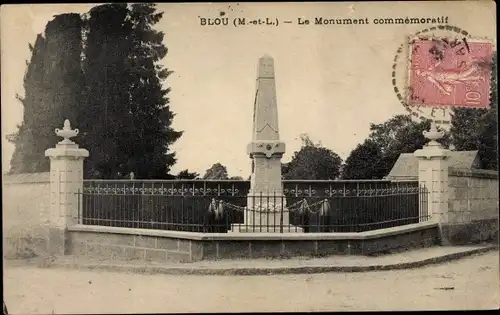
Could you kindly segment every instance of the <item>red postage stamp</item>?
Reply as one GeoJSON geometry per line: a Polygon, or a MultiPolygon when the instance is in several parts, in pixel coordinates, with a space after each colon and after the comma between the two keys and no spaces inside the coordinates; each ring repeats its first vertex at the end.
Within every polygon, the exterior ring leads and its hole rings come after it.
{"type": "Polygon", "coordinates": [[[409,98],[408,102],[410,106],[427,107],[426,106],[487,108],[489,104],[490,85],[492,66],[491,62],[493,50],[492,44],[485,41],[477,41],[437,39],[416,39],[411,42],[410,51],[409,90],[409,98]]]}

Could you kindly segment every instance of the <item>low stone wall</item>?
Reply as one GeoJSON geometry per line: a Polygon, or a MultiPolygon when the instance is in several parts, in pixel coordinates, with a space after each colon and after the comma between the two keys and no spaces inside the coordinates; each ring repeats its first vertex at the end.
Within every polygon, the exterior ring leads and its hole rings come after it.
{"type": "Polygon", "coordinates": [[[67,250],[68,254],[86,256],[105,259],[131,260],[165,262],[167,261],[188,262],[207,260],[243,258],[285,258],[301,256],[352,255],[374,255],[406,250],[416,248],[429,247],[440,243],[438,223],[427,222],[404,226],[361,233],[310,233],[306,234],[296,233],[275,234],[271,233],[235,233],[213,234],[124,228],[81,225],[70,227],[68,231],[68,236],[67,250]]]}
{"type": "Polygon", "coordinates": [[[449,243],[458,245],[483,242],[491,242],[498,243],[499,237],[499,199],[498,195],[499,191],[498,172],[485,170],[464,170],[449,168],[449,175],[448,183],[449,191],[449,198],[447,218],[448,223],[442,225],[442,229],[443,237],[447,239],[449,243]]]}
{"type": "Polygon", "coordinates": [[[2,179],[2,187],[3,257],[8,258],[23,258],[32,257],[44,252],[47,246],[48,234],[48,229],[50,214],[50,182],[49,173],[34,173],[32,174],[4,175],[2,179]]]}

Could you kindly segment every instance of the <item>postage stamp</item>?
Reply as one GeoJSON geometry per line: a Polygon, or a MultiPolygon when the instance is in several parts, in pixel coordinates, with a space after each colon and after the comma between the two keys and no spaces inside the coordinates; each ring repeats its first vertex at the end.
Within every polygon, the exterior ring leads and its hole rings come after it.
{"type": "Polygon", "coordinates": [[[394,91],[399,101],[412,117],[425,120],[429,119],[441,124],[450,124],[454,107],[487,108],[490,102],[491,78],[493,65],[492,60],[495,48],[491,40],[487,37],[479,37],[475,36],[465,29],[451,25],[438,25],[423,29],[407,37],[406,41],[399,46],[394,57],[392,69],[392,83],[394,91]]]}
{"type": "Polygon", "coordinates": [[[410,41],[409,76],[409,85],[408,101],[410,106],[438,106],[461,107],[487,108],[489,103],[492,49],[492,44],[483,40],[470,41],[465,38],[461,40],[442,38],[422,39],[418,38],[410,41]]]}

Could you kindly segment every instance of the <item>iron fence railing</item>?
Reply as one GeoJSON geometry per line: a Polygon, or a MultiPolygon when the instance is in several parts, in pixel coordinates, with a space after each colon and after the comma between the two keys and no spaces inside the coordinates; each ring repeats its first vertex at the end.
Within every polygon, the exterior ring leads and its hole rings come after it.
{"type": "Polygon", "coordinates": [[[280,232],[292,231],[315,232],[359,232],[420,222],[428,219],[427,190],[416,182],[362,181],[316,181],[312,182],[300,181],[285,181],[283,195],[259,195],[248,197],[249,183],[245,181],[212,181],[186,180],[184,181],[85,181],[83,191],[79,193],[79,219],[81,224],[198,232],[212,233],[216,232],[221,233],[238,230],[280,232]]]}
{"type": "MultiPolygon", "coordinates": [[[[190,180],[186,179],[180,180],[126,180],[84,180],[84,188],[91,188],[112,189],[127,188],[133,188],[142,192],[185,195],[190,194],[198,195],[203,194],[226,194],[246,196],[250,189],[250,180],[190,180]]],[[[364,189],[383,189],[391,187],[395,187],[399,188],[417,185],[417,181],[400,181],[394,182],[390,180],[283,180],[283,186],[285,194],[299,196],[322,196],[339,193],[337,191],[348,191],[364,189]]]]}

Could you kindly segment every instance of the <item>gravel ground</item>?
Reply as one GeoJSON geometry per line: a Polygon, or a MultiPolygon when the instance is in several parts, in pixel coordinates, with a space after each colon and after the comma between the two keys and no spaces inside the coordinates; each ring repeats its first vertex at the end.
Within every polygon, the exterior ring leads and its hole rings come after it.
{"type": "Polygon", "coordinates": [[[435,310],[498,309],[500,301],[499,268],[499,252],[495,251],[443,264],[418,269],[356,273],[333,273],[308,275],[256,276],[184,276],[150,275],[64,269],[43,269],[30,266],[4,267],[4,295],[10,314],[93,313],[145,313],[204,312],[315,311],[394,310],[435,310]]]}

